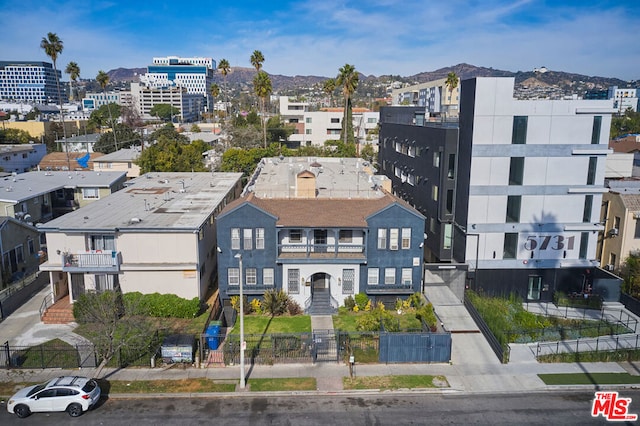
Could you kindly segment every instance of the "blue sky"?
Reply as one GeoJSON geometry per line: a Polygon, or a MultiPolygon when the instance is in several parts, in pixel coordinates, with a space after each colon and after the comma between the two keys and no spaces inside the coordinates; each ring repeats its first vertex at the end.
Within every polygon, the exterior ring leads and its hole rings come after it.
{"type": "Polygon", "coordinates": [[[62,70],[70,60],[79,63],[82,78],[94,78],[99,70],[146,67],[155,56],[198,56],[227,59],[232,66],[250,67],[250,54],[257,49],[265,56],[264,69],[271,74],[335,76],[340,67],[349,62],[367,76],[389,74],[407,76],[464,62],[469,64],[511,71],[523,71],[542,66],[554,70],[625,79],[640,79],[640,0],[603,1],[589,0],[376,0],[359,1],[339,0],[186,1],[51,0],[0,0],[0,60],[49,60],[39,46],[40,40],[49,32],[57,33],[64,43],[64,49],[57,62],[62,70]]]}

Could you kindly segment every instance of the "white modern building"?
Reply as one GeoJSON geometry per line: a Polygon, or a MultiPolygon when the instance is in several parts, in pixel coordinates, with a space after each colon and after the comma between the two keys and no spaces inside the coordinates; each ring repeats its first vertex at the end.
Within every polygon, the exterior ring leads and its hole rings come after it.
{"type": "Polygon", "coordinates": [[[446,84],[446,79],[440,79],[424,83],[398,88],[392,90],[392,105],[423,106],[432,117],[442,116],[451,117],[457,117],[460,92],[460,86],[450,89],[446,84]]]}
{"type": "Polygon", "coordinates": [[[618,88],[617,86],[613,86],[609,88],[608,95],[609,99],[614,99],[614,107],[618,113],[623,113],[629,109],[635,112],[639,111],[638,110],[639,104],[639,100],[638,96],[637,89],[633,88],[618,88]]]}
{"type": "Polygon", "coordinates": [[[206,98],[201,95],[189,92],[184,88],[176,86],[155,88],[145,86],[140,83],[131,83],[130,95],[134,106],[143,120],[151,120],[158,117],[151,116],[151,111],[156,104],[167,104],[172,106],[179,111],[179,115],[178,119],[183,122],[193,121],[198,119],[205,108],[206,102],[206,98]]]}
{"type": "MultiPolygon", "coordinates": [[[[21,101],[32,104],[38,103],[49,104],[47,103],[59,104],[58,92],[56,84],[56,73],[51,63],[34,61],[0,61],[0,99],[8,101],[21,101]]],[[[66,100],[63,88],[61,90],[63,98],[63,102],[66,100]]],[[[58,79],[61,79],[61,71],[57,70],[58,79]]]]}

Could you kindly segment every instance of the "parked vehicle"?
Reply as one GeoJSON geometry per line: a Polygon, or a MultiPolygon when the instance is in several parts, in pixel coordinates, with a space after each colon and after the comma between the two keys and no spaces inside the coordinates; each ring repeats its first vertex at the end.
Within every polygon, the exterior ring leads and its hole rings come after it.
{"type": "Polygon", "coordinates": [[[74,376],[62,376],[41,384],[27,387],[22,389],[12,396],[8,402],[7,407],[8,412],[12,413],[21,418],[25,418],[32,413],[39,412],[65,411],[72,417],[78,417],[97,403],[101,394],[101,389],[95,380],[86,377],[74,376]]]}

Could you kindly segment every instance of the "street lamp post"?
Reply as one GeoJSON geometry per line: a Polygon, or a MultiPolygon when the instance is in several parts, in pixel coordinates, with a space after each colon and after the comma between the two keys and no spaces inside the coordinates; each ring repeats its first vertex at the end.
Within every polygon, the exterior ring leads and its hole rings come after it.
{"type": "Polygon", "coordinates": [[[243,272],[242,255],[239,253],[233,256],[238,259],[239,265],[239,299],[240,297],[239,303],[240,307],[239,311],[240,321],[240,389],[245,389],[245,353],[244,330],[244,323],[243,290],[243,272]]]}

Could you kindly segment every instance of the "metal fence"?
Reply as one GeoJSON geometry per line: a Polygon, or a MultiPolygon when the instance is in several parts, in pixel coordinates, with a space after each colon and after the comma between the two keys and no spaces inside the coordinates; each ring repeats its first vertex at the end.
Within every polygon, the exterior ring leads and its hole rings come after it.
{"type": "Polygon", "coordinates": [[[632,335],[602,336],[595,338],[590,338],[552,342],[541,342],[536,345],[536,357],[566,353],[605,352],[613,352],[621,350],[636,350],[640,349],[640,335],[634,334],[632,335]]]}

